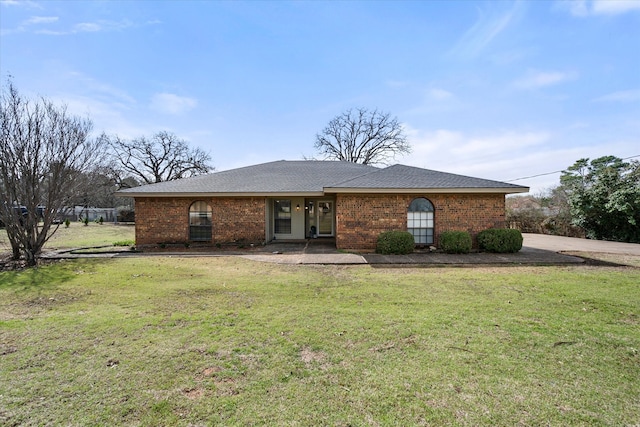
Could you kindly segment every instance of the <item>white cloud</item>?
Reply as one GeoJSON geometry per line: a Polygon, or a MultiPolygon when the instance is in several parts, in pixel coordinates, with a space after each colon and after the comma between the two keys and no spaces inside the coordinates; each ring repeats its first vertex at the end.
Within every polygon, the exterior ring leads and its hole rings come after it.
{"type": "Polygon", "coordinates": [[[132,27],[133,23],[127,19],[119,21],[100,20],[93,22],[85,22],[74,25],[73,30],[74,33],[85,32],[112,31],[120,31],[132,27]]]}
{"type": "Polygon", "coordinates": [[[74,29],[73,32],[97,32],[101,30],[102,30],[102,26],[100,24],[96,23],[81,23],[74,25],[74,29]]]}
{"type": "Polygon", "coordinates": [[[515,2],[509,11],[499,12],[479,10],[479,16],[474,25],[465,32],[449,54],[455,57],[470,58],[477,56],[497,37],[511,25],[521,14],[524,2],[515,2]]]}
{"type": "Polygon", "coordinates": [[[576,77],[575,73],[555,71],[528,71],[526,75],[517,80],[513,84],[513,86],[519,89],[523,89],[527,90],[540,88],[558,84],[567,81],[575,79],[576,77]]]}
{"type": "Polygon", "coordinates": [[[449,99],[453,97],[453,93],[450,92],[440,88],[433,88],[428,91],[428,93],[429,97],[434,100],[444,100],[449,99]]]}
{"type": "Polygon", "coordinates": [[[25,7],[31,9],[42,9],[42,8],[39,4],[34,1],[28,0],[0,0],[0,6],[6,6],[11,7],[15,6],[20,7],[25,7]]]}
{"type": "Polygon", "coordinates": [[[196,99],[187,97],[183,97],[169,93],[158,93],[153,96],[151,100],[150,107],[153,110],[164,114],[177,115],[185,113],[195,108],[198,104],[196,99]]]}
{"type": "Polygon", "coordinates": [[[640,1],[636,0],[564,0],[556,3],[557,7],[568,11],[572,16],[582,17],[598,15],[616,15],[636,11],[640,11],[640,1]]]}
{"type": "Polygon", "coordinates": [[[56,16],[34,16],[23,22],[24,25],[30,25],[43,24],[56,22],[60,19],[56,16]]]}
{"type": "Polygon", "coordinates": [[[567,138],[573,139],[565,129],[558,129],[553,132],[542,130],[499,130],[480,133],[443,129],[425,131],[412,128],[406,124],[405,129],[414,151],[409,155],[397,159],[398,163],[430,169],[529,186],[532,193],[536,194],[559,184],[560,173],[551,173],[565,169],[581,158],[596,158],[606,155],[615,155],[621,157],[637,154],[635,148],[635,142],[613,136],[588,144],[581,141],[575,145],[567,144],[567,138]]]}
{"type": "MultiPolygon", "coordinates": [[[[37,34],[50,35],[58,36],[82,33],[93,32],[121,31],[133,26],[133,23],[127,20],[115,21],[100,20],[93,22],[84,22],[75,24],[69,29],[54,30],[48,29],[41,29],[36,31],[37,34]]],[[[54,21],[42,21],[41,24],[55,22],[54,21]]]]}
{"type": "Polygon", "coordinates": [[[605,14],[609,15],[620,14],[632,11],[636,11],[640,10],[640,1],[636,0],[594,0],[592,3],[592,14],[605,14]]]}
{"type": "Polygon", "coordinates": [[[91,97],[102,100],[110,104],[115,104],[127,107],[135,105],[136,101],[129,93],[112,85],[96,79],[78,71],[65,69],[64,68],[57,71],[59,75],[65,79],[65,83],[68,84],[71,82],[76,91],[86,94],[87,97],[91,97]]]}
{"type": "MultiPolygon", "coordinates": [[[[534,174],[547,166],[543,163],[539,163],[537,168],[530,160],[522,161],[522,157],[527,157],[534,153],[540,153],[552,136],[547,132],[541,131],[525,131],[505,130],[481,134],[476,134],[446,129],[440,129],[432,131],[421,131],[407,127],[407,133],[413,148],[413,152],[404,158],[398,159],[399,163],[453,173],[503,181],[523,176],[523,174],[534,174]]],[[[524,182],[520,185],[530,185],[524,182]]]]}
{"type": "Polygon", "coordinates": [[[21,22],[16,28],[10,29],[0,29],[0,34],[4,35],[8,35],[18,33],[22,33],[28,30],[29,26],[49,24],[52,23],[57,22],[59,18],[55,16],[33,16],[26,20],[21,22]]]}
{"type": "Polygon", "coordinates": [[[592,101],[597,102],[631,102],[640,101],[640,89],[636,90],[619,91],[608,94],[597,98],[592,101]]]}
{"type": "Polygon", "coordinates": [[[479,155],[484,156],[492,155],[511,150],[518,150],[542,144],[548,140],[549,136],[546,132],[524,132],[505,131],[491,135],[470,137],[466,142],[456,147],[449,148],[453,154],[461,156],[471,156],[475,157],[479,155]]]}

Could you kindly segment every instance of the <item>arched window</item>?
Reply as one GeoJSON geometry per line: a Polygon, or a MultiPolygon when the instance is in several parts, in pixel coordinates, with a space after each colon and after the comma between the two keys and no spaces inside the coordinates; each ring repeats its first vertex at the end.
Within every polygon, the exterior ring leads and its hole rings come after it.
{"type": "Polygon", "coordinates": [[[409,206],[407,216],[407,230],[414,236],[415,244],[418,245],[424,245],[433,244],[434,240],[434,208],[432,203],[425,198],[415,198],[409,206]]]}
{"type": "Polygon", "coordinates": [[[211,241],[212,237],[212,209],[205,201],[196,201],[189,207],[189,239],[193,241],[211,241]]]}

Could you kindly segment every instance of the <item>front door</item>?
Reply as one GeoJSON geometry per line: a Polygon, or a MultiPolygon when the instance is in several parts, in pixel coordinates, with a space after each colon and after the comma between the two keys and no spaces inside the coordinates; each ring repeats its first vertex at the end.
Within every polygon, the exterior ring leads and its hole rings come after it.
{"type": "Polygon", "coordinates": [[[325,236],[325,237],[334,235],[334,218],[333,201],[317,201],[317,214],[318,236],[325,236]]]}

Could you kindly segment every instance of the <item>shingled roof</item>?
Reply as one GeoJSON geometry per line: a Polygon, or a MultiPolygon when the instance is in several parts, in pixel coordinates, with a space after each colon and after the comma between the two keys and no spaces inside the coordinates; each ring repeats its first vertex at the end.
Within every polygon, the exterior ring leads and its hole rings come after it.
{"type": "Polygon", "coordinates": [[[527,187],[505,183],[401,165],[396,165],[381,169],[371,166],[339,161],[288,161],[282,160],[203,175],[196,177],[141,186],[119,191],[121,196],[138,197],[213,196],[253,196],[257,195],[274,196],[282,195],[319,196],[329,193],[354,192],[432,192],[455,191],[514,193],[529,191],[527,187]]]}
{"type": "Polygon", "coordinates": [[[449,191],[496,191],[508,193],[524,192],[529,191],[527,187],[496,181],[437,171],[397,164],[339,183],[324,189],[329,192],[352,192],[389,190],[393,191],[402,190],[412,190],[436,192],[449,191]]]}

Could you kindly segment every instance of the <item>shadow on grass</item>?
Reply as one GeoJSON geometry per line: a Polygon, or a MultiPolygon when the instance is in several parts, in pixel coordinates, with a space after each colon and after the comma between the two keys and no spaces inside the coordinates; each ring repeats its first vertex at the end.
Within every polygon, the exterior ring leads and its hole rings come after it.
{"type": "Polygon", "coordinates": [[[69,281],[77,275],[79,270],[84,272],[95,270],[95,266],[97,262],[102,262],[105,260],[77,260],[71,261],[65,260],[61,260],[34,267],[17,270],[0,272],[0,290],[7,289],[28,291],[35,290],[50,290],[55,288],[64,283],[69,281]]]}

